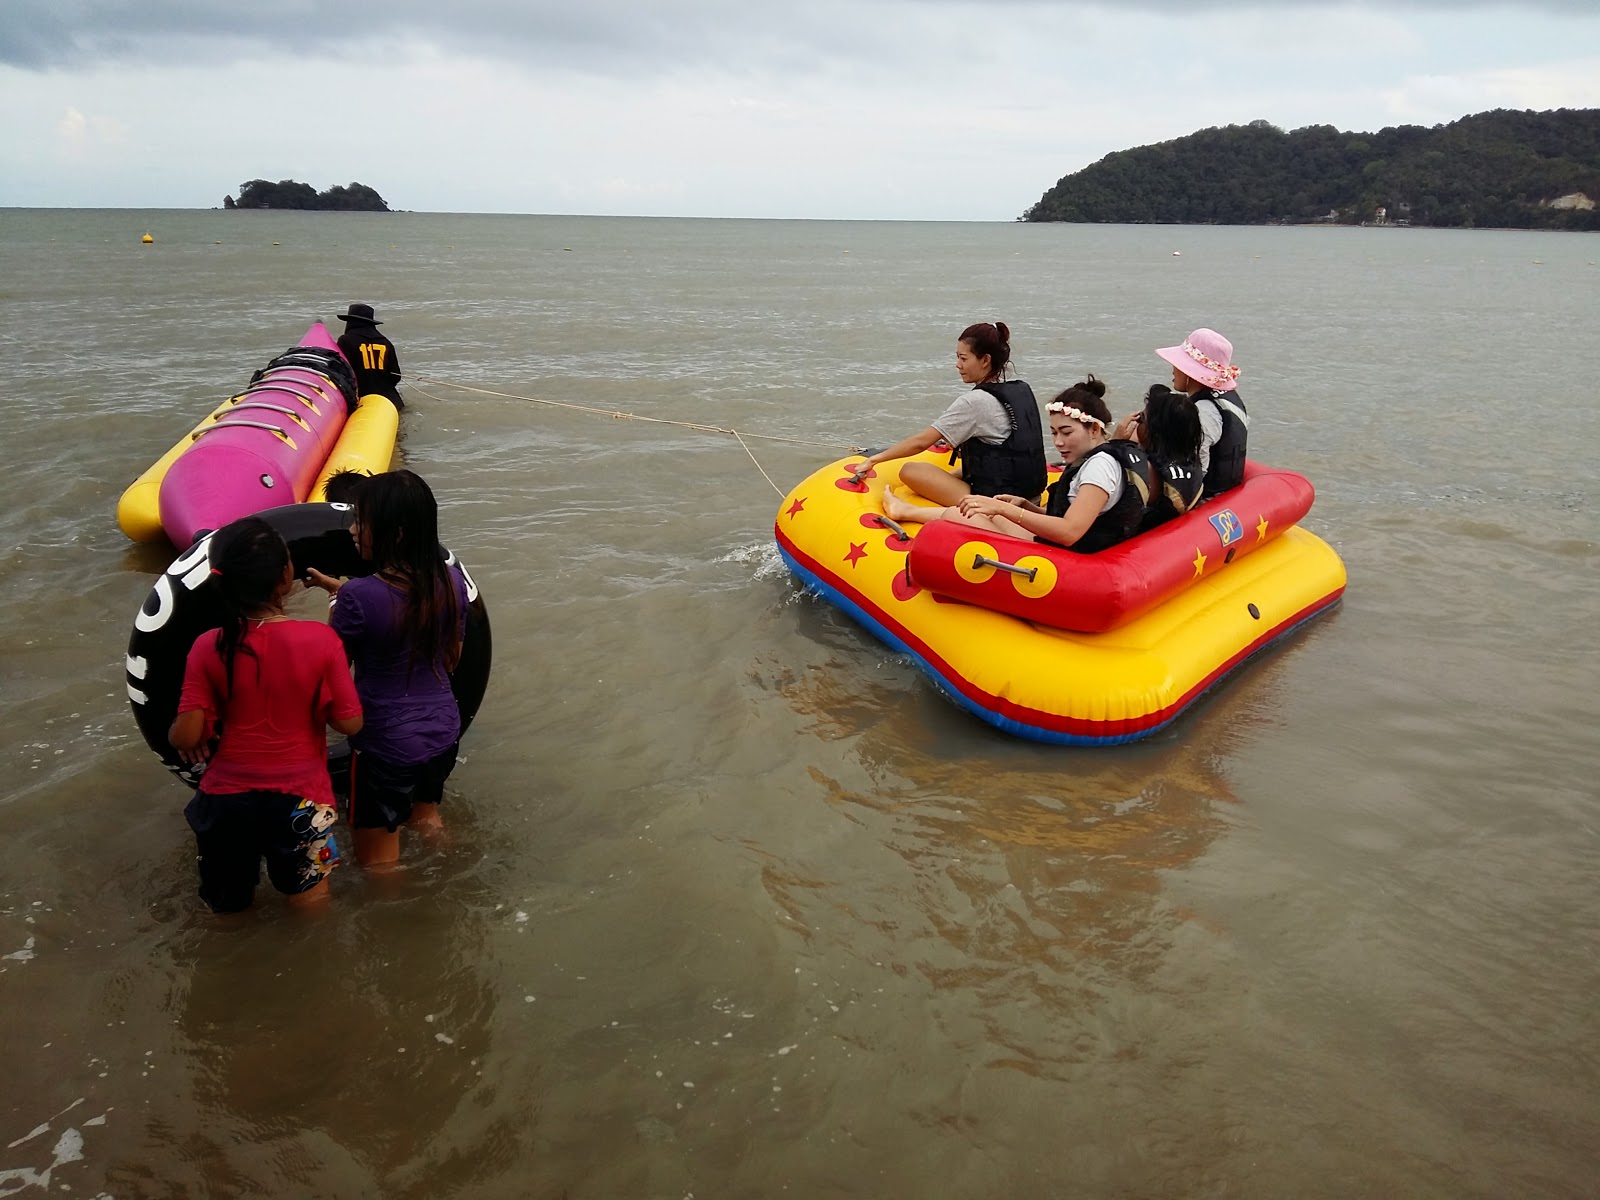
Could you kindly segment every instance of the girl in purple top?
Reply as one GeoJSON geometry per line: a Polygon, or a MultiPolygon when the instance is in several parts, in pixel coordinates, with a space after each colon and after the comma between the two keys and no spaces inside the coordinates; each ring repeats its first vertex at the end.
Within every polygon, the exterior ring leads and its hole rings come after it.
{"type": "Polygon", "coordinates": [[[426,482],[410,471],[398,470],[363,480],[354,497],[356,517],[352,530],[360,554],[378,569],[373,575],[340,582],[311,569],[310,581],[335,597],[329,624],[341,637],[352,661],[367,724],[351,741],[350,794],[354,849],[358,861],[368,867],[394,864],[399,858],[399,826],[408,825],[427,835],[443,830],[438,811],[445,782],[455,763],[461,719],[448,679],[460,656],[468,602],[463,576],[448,567],[438,538],[436,501],[426,482]]]}

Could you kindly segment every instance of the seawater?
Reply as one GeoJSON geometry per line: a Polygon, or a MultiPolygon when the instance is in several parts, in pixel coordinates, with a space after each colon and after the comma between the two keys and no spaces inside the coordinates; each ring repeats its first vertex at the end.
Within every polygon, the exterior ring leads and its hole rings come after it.
{"type": "Polygon", "coordinates": [[[129,1196],[1575,1196],[1600,1179],[1595,630],[1600,428],[1592,387],[1600,316],[1600,237],[1510,232],[710,221],[496,216],[0,210],[0,396],[4,405],[0,857],[0,1183],[129,1196]],[[480,581],[494,626],[496,674],[449,791],[450,841],[386,880],[340,871],[330,909],[306,920],[263,891],[256,914],[221,926],[199,912],[184,795],[136,736],[121,667],[133,615],[171,551],[127,545],[112,517],[122,487],[253,370],[354,299],[376,304],[410,381],[401,455],[442,497],[444,535],[480,581]],[[748,443],[780,487],[855,445],[882,444],[927,423],[955,394],[954,334],[972,320],[1012,326],[1019,373],[1043,396],[1094,371],[1120,416],[1165,372],[1150,350],[1209,324],[1234,339],[1257,459],[1306,472],[1319,491],[1307,524],[1341,551],[1351,574],[1346,602],[1145,744],[1093,751],[1009,741],[942,700],[916,669],[788,581],[771,543],[777,495],[740,444],[723,436],[543,405],[538,400],[799,439],[748,443]]]}

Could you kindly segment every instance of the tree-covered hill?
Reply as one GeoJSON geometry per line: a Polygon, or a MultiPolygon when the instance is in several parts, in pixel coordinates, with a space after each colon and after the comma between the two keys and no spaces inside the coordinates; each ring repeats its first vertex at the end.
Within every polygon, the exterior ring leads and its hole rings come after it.
{"type": "Polygon", "coordinates": [[[389,208],[377,191],[366,185],[353,182],[347,186],[337,185],[319,193],[307,184],[292,180],[284,180],[276,183],[256,178],[241,185],[237,201],[231,195],[224,198],[224,208],[366,211],[389,212],[389,208]]]}
{"type": "Polygon", "coordinates": [[[1348,223],[1383,221],[1413,225],[1600,230],[1600,109],[1564,109],[1549,111],[1494,110],[1435,127],[1397,126],[1370,133],[1345,133],[1325,124],[1286,132],[1264,121],[1206,129],[1173,141],[1116,152],[1060,181],[1021,217],[1027,221],[1256,224],[1325,221],[1348,223]]]}

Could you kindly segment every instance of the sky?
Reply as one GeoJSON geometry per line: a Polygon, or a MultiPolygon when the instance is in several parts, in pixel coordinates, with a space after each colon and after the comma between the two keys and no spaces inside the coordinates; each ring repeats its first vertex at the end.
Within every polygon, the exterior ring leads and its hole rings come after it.
{"type": "Polygon", "coordinates": [[[1013,220],[1059,179],[1116,150],[1177,138],[1205,127],[1263,119],[1288,130],[1317,123],[1364,131],[1400,124],[1435,125],[1490,108],[1600,107],[1600,0],[1394,0],[1381,4],[1288,0],[1242,4],[1226,0],[449,0],[336,4],[310,0],[0,0],[0,207],[214,208],[251,178],[373,186],[394,209],[421,211],[920,220],[1013,220]]]}

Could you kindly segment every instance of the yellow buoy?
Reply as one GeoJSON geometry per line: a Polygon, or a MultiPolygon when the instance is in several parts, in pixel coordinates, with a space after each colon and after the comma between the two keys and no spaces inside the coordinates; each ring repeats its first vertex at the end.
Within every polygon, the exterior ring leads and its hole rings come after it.
{"type": "Polygon", "coordinates": [[[151,234],[145,233],[141,239],[144,244],[152,244],[155,240],[151,234]]]}

